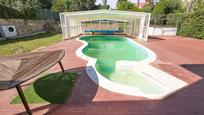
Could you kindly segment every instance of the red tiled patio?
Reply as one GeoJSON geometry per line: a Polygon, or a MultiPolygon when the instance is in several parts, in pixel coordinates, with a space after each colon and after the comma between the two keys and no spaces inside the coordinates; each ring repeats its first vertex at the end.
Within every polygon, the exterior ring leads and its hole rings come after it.
{"type": "MultiPolygon", "coordinates": [[[[66,103],[61,105],[53,104],[30,104],[33,114],[58,114],[81,115],[204,115],[204,79],[203,81],[204,73],[204,41],[193,39],[189,39],[177,36],[175,37],[165,37],[155,38],[151,37],[149,41],[147,42],[136,40],[138,42],[144,45],[154,51],[157,55],[157,59],[152,65],[165,71],[183,80],[190,84],[184,88],[167,98],[162,100],[150,100],[140,97],[136,97],[130,96],[114,93],[104,89],[97,85],[89,79],[85,71],[86,61],[76,56],[75,50],[83,44],[73,39],[69,40],[60,42],[43,49],[44,50],[49,50],[64,49],[66,52],[66,54],[62,61],[65,68],[68,71],[74,70],[80,73],[75,84],[72,94],[70,98],[66,103]]],[[[9,89],[11,90],[0,91],[0,114],[4,115],[17,114],[26,114],[24,108],[22,104],[9,104],[12,99],[17,95],[16,89],[9,89]]],[[[57,65],[49,70],[51,72],[55,71],[60,71],[60,69],[57,65]]],[[[28,81],[25,85],[29,83],[28,81]]]]}

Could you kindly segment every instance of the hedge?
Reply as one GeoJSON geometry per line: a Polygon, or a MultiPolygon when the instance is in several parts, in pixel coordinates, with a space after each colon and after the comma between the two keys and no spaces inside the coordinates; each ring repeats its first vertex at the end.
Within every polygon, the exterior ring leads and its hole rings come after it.
{"type": "Polygon", "coordinates": [[[178,29],[178,34],[183,36],[195,38],[202,39],[204,39],[204,9],[200,10],[194,12],[187,15],[181,24],[179,30],[178,29]]]}
{"type": "Polygon", "coordinates": [[[19,11],[13,8],[4,6],[5,5],[0,5],[0,18],[3,19],[41,19],[46,20],[48,19],[59,20],[59,12],[49,10],[45,9],[38,9],[28,8],[24,9],[21,11],[19,11]]]}

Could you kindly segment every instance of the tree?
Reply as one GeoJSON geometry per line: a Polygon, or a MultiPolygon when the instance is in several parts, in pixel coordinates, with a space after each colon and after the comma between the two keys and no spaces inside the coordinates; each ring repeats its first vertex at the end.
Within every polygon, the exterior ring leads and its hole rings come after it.
{"type": "Polygon", "coordinates": [[[155,4],[154,1],[155,0],[147,0],[145,1],[149,3],[149,5],[153,6],[155,4]]]}
{"type": "Polygon", "coordinates": [[[73,0],[69,2],[71,3],[70,4],[69,9],[70,7],[69,11],[79,11],[83,8],[80,7],[79,9],[79,5],[77,0],[73,0]]]}
{"type": "Polygon", "coordinates": [[[196,0],[193,4],[193,8],[191,8],[195,11],[203,10],[204,8],[204,0],[196,0]]]}
{"type": "Polygon", "coordinates": [[[147,4],[142,8],[139,10],[143,12],[147,12],[151,13],[153,10],[154,8],[155,7],[150,4],[147,4]]]}
{"type": "Polygon", "coordinates": [[[109,9],[110,7],[110,5],[106,5],[106,6],[99,4],[97,7],[97,9],[109,9]]]}
{"type": "Polygon", "coordinates": [[[124,1],[122,2],[118,2],[117,5],[117,9],[119,10],[132,11],[139,11],[139,8],[135,6],[135,4],[129,1],[124,1]]]}
{"type": "Polygon", "coordinates": [[[109,9],[110,7],[110,5],[107,5],[107,0],[102,0],[102,3],[98,5],[98,8],[96,9],[109,9]]]}
{"type": "MultiPolygon", "coordinates": [[[[96,8],[96,4],[95,6],[96,0],[86,0],[85,5],[85,9],[90,10],[95,10],[96,8]]],[[[83,9],[82,8],[82,10],[83,10],[83,9]]]]}
{"type": "Polygon", "coordinates": [[[117,4],[121,2],[127,2],[129,0],[118,0],[117,3],[117,4]]]}
{"type": "Polygon", "coordinates": [[[49,11],[52,7],[52,4],[53,0],[38,0],[38,6],[43,9],[48,9],[49,11]]]}
{"type": "Polygon", "coordinates": [[[141,6],[140,5],[140,0],[138,0],[137,6],[138,5],[137,7],[141,6]]]}
{"type": "Polygon", "coordinates": [[[95,4],[96,0],[72,0],[70,1],[69,10],[72,11],[81,11],[88,10],[92,10],[96,9],[96,5],[95,4]]]}
{"type": "Polygon", "coordinates": [[[150,12],[151,13],[152,12],[154,8],[156,3],[155,2],[157,1],[153,0],[146,0],[146,3],[144,7],[140,9],[140,11],[145,12],[150,12]]]}
{"type": "Polygon", "coordinates": [[[69,11],[70,9],[70,2],[71,4],[70,0],[64,0],[64,3],[65,11],[69,11]]]}
{"type": "Polygon", "coordinates": [[[103,0],[103,5],[106,6],[107,6],[107,0],[103,0]]]}
{"type": "Polygon", "coordinates": [[[153,15],[165,14],[174,13],[179,11],[179,12],[183,11],[183,7],[181,1],[179,0],[160,0],[158,4],[154,7],[152,14],[153,15]]]}
{"type": "Polygon", "coordinates": [[[0,0],[0,5],[3,5],[1,6],[5,8],[1,9],[5,11],[1,11],[4,13],[0,13],[1,15],[5,15],[1,17],[10,18],[22,18],[31,19],[35,18],[35,10],[37,6],[37,0],[0,0]],[[11,12],[12,11],[14,12],[11,12]]]}
{"type": "Polygon", "coordinates": [[[191,12],[191,11],[193,7],[194,2],[195,4],[195,0],[190,0],[187,4],[187,6],[186,4],[187,12],[191,12]]]}
{"type": "Polygon", "coordinates": [[[53,3],[52,10],[59,12],[63,12],[67,10],[66,9],[65,4],[63,0],[55,0],[53,3]]]}
{"type": "Polygon", "coordinates": [[[193,11],[188,13],[188,14],[182,21],[182,23],[178,33],[183,36],[191,37],[200,39],[204,39],[204,25],[203,27],[204,21],[204,0],[197,0],[193,6],[193,11]]]}

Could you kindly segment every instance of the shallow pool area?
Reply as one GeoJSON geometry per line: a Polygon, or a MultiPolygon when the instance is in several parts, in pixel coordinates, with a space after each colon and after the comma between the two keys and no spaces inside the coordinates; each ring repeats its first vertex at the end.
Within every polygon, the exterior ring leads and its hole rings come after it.
{"type": "Polygon", "coordinates": [[[80,57],[88,61],[87,66],[87,72],[89,76],[94,82],[98,84],[104,88],[114,92],[130,95],[138,96],[142,96],[153,99],[160,99],[165,97],[169,95],[173,92],[186,85],[186,83],[180,80],[175,77],[168,74],[149,65],[149,63],[156,59],[156,54],[150,50],[130,39],[120,36],[102,36],[100,35],[96,36],[87,36],[77,39],[85,44],[77,50],[76,54],[80,57]],[[175,88],[169,83],[178,83],[175,88]]]}

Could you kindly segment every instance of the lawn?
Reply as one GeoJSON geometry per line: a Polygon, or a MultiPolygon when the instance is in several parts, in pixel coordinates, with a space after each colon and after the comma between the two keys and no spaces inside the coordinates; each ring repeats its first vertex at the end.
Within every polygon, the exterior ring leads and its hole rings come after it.
{"type": "Polygon", "coordinates": [[[60,34],[50,33],[46,33],[44,34],[36,35],[36,36],[20,38],[12,39],[1,41],[0,42],[0,53],[1,57],[3,55],[8,55],[12,54],[14,49],[21,47],[22,47],[27,51],[31,51],[36,49],[40,47],[47,46],[51,44],[56,43],[60,41],[62,41],[62,35],[60,34]]]}
{"type": "MultiPolygon", "coordinates": [[[[37,80],[25,90],[24,89],[24,94],[28,103],[32,104],[37,103],[46,103],[57,104],[61,104],[65,103],[68,98],[71,94],[72,89],[77,76],[77,73],[68,73],[64,74],[60,73],[56,73],[52,74],[49,74],[44,76],[37,80]]],[[[16,104],[21,103],[19,96],[16,96],[11,102],[11,104],[16,104]]]]}

